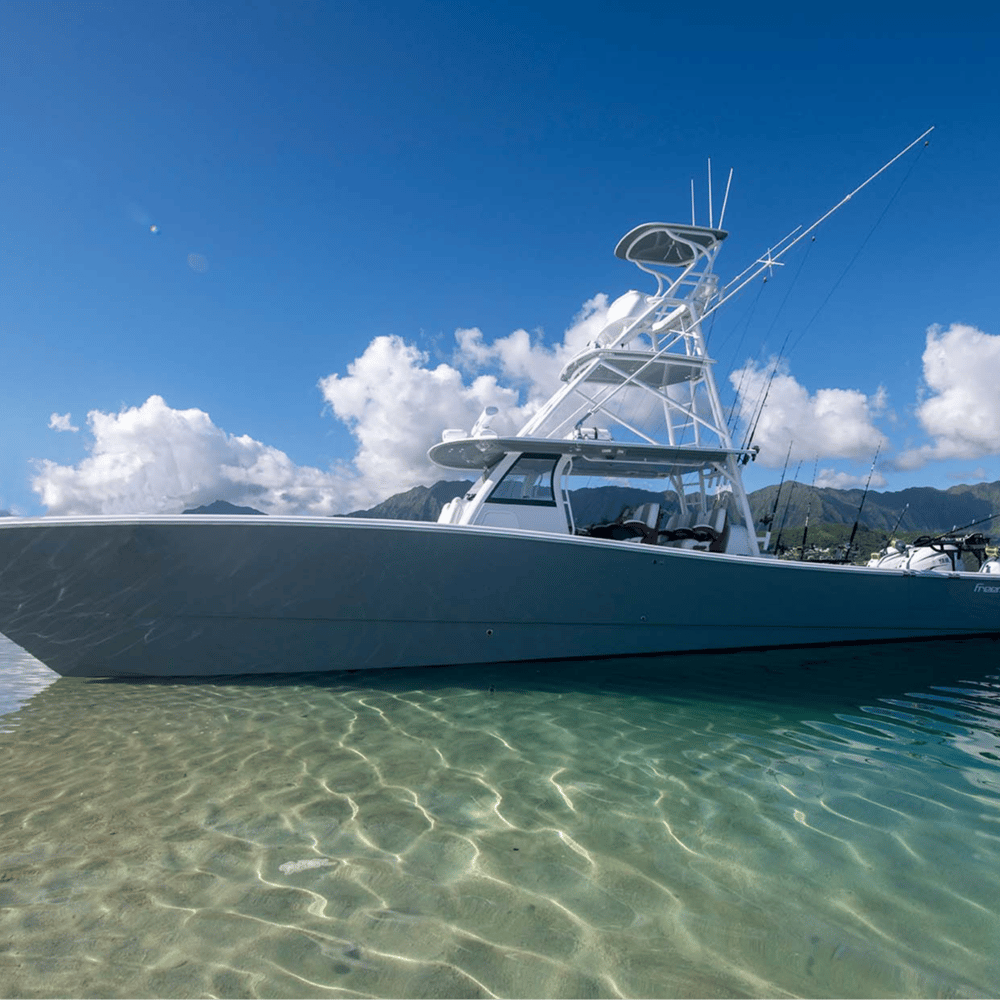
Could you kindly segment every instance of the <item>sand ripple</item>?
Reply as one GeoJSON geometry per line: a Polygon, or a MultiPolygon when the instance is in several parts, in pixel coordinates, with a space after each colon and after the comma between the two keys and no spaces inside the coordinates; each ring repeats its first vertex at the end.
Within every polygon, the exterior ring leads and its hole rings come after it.
{"type": "MultiPolygon", "coordinates": [[[[0,729],[0,996],[887,996],[995,994],[1000,988],[1000,841],[1000,682],[967,665],[992,661],[993,644],[951,643],[820,654],[768,653],[526,668],[427,671],[203,684],[63,680],[34,690],[0,729]]],[[[0,647],[0,668],[20,671],[25,662],[0,647]]]]}

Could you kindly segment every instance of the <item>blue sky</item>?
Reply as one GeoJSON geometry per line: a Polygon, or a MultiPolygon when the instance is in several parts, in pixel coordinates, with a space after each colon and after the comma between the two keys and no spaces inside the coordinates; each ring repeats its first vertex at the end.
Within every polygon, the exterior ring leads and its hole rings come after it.
{"type": "Polygon", "coordinates": [[[764,454],[748,479],[751,488],[777,480],[788,444],[780,425],[797,426],[803,480],[817,467],[830,483],[864,482],[878,441],[880,489],[1000,479],[1000,320],[998,316],[996,163],[1000,161],[995,82],[1000,15],[911,6],[906,17],[860,8],[827,9],[568,4],[2,3],[5,126],[0,368],[3,373],[0,506],[19,513],[175,509],[221,497],[277,511],[338,513],[436,477],[421,456],[443,426],[468,426],[486,400],[524,407],[538,390],[523,369],[643,278],[612,254],[618,238],[639,221],[688,219],[692,176],[706,222],[705,160],[712,157],[718,207],[727,170],[735,168],[719,274],[731,277],[797,224],[808,224],[931,124],[931,138],[839,212],[762,290],[755,286],[721,312],[711,336],[725,398],[733,399],[727,372],[767,364],[791,334],[764,454]]]}

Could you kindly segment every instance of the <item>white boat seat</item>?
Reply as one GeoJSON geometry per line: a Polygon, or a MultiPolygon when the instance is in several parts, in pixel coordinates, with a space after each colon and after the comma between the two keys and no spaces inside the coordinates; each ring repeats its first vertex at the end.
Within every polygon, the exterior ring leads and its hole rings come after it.
{"type": "Polygon", "coordinates": [[[668,520],[661,534],[667,543],[690,540],[694,538],[693,527],[695,512],[691,511],[686,512],[676,511],[668,520]]]}
{"type": "Polygon", "coordinates": [[[686,513],[678,511],[671,515],[664,528],[658,533],[663,544],[685,547],[710,545],[712,551],[720,551],[720,543],[725,539],[727,532],[727,507],[723,504],[718,504],[709,513],[693,510],[686,513]]]}
{"type": "Polygon", "coordinates": [[[640,521],[648,527],[652,529],[657,529],[660,518],[660,504],[654,502],[643,504],[636,508],[630,520],[640,521]]]}
{"type": "Polygon", "coordinates": [[[692,526],[693,536],[697,541],[716,541],[722,534],[725,526],[726,514],[726,507],[718,505],[710,513],[703,517],[699,517],[692,526]]]}
{"type": "Polygon", "coordinates": [[[660,516],[660,505],[654,502],[641,505],[633,512],[633,516],[623,522],[623,527],[636,531],[641,542],[648,544],[659,544],[659,532],[657,528],[660,516]]]}
{"type": "Polygon", "coordinates": [[[584,532],[591,537],[621,541],[645,541],[649,532],[648,528],[640,522],[632,521],[621,523],[611,523],[592,526],[584,532]]]}

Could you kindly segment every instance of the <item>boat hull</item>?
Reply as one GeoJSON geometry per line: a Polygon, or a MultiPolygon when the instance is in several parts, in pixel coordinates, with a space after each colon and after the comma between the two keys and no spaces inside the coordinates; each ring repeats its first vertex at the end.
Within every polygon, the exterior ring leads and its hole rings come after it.
{"type": "Polygon", "coordinates": [[[6,519],[0,523],[0,631],[59,674],[78,676],[214,676],[536,660],[994,634],[1000,633],[1000,587],[983,575],[903,572],[730,556],[523,531],[360,519],[166,516],[159,517],[6,519]]]}

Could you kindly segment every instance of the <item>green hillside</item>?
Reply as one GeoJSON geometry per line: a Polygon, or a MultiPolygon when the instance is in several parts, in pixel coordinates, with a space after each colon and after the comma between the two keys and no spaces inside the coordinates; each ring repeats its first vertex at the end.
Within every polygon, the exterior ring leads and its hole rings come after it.
{"type": "MultiPolygon", "coordinates": [[[[860,519],[862,525],[877,531],[890,531],[899,523],[899,529],[927,533],[943,532],[1000,511],[1000,482],[953,486],[944,492],[927,486],[892,492],[869,491],[860,519]]],[[[863,494],[861,489],[843,490],[813,487],[794,482],[783,484],[774,523],[774,531],[781,525],[804,525],[808,513],[811,524],[853,524],[857,517],[863,494]]],[[[754,516],[758,519],[773,512],[778,486],[773,485],[751,493],[749,499],[754,516]]]]}
{"type": "MultiPolygon", "coordinates": [[[[886,543],[890,534],[909,541],[922,534],[938,534],[988,517],[1000,511],[1000,482],[956,486],[943,491],[927,487],[891,492],[868,491],[852,551],[854,560],[863,560],[886,543]]],[[[774,514],[771,526],[772,548],[780,541],[780,548],[790,553],[800,549],[807,513],[810,522],[806,545],[811,555],[836,557],[850,537],[864,493],[861,489],[842,490],[812,487],[796,482],[785,482],[779,492],[776,484],[749,494],[749,503],[760,531],[765,531],[761,519],[774,514]]],[[[677,499],[672,491],[661,493],[621,486],[610,485],[576,490],[571,494],[577,526],[613,521],[624,512],[647,502],[658,502],[669,511],[677,499]]],[[[444,503],[466,492],[472,484],[467,481],[438,482],[432,487],[420,486],[392,497],[369,510],[352,512],[349,516],[428,521],[436,520],[444,503]]],[[[1000,534],[1000,519],[980,525],[978,531],[1000,534]]]]}

